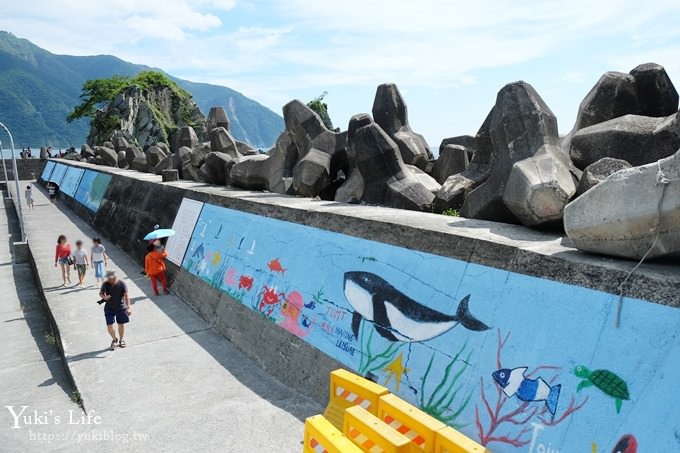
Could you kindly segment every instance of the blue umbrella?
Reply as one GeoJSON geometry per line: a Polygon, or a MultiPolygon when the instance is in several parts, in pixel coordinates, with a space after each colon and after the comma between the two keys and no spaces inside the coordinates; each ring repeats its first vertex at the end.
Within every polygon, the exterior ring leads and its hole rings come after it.
{"type": "Polygon", "coordinates": [[[144,240],[154,240],[169,237],[175,235],[175,231],[171,229],[157,229],[152,232],[148,234],[144,237],[144,240]]]}

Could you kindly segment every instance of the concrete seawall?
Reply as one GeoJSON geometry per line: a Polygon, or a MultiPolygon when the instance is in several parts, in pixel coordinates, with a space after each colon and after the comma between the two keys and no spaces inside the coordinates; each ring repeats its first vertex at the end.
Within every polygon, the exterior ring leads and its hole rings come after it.
{"type": "MultiPolygon", "coordinates": [[[[39,178],[46,161],[38,159],[23,159],[17,158],[17,168],[20,180],[33,180],[39,178]]],[[[14,174],[12,160],[10,159],[5,159],[4,162],[7,172],[7,176],[10,181],[14,179],[14,174]]],[[[0,179],[4,180],[4,174],[0,173],[0,179]]],[[[0,172],[3,172],[3,170],[0,165],[0,172]]]]}
{"type": "Polygon", "coordinates": [[[639,444],[660,452],[679,447],[672,428],[660,435],[653,427],[674,418],[666,399],[675,393],[667,377],[680,371],[680,266],[676,263],[644,264],[625,284],[620,328],[613,327],[619,306],[618,288],[636,263],[579,253],[559,236],[509,225],[390,209],[302,199],[187,182],[161,183],[158,176],[59,160],[74,169],[67,174],[85,179],[82,170],[97,172],[99,196],[86,197],[78,186],[62,200],[104,236],[141,261],[145,253],[144,235],[156,225],[171,228],[184,198],[204,202],[180,266],[171,265],[174,291],[250,357],[287,384],[322,402],[327,399],[327,372],[341,365],[373,377],[396,393],[497,451],[515,451],[510,442],[493,435],[496,430],[516,436],[527,446],[535,434],[538,442],[563,451],[586,451],[596,442],[606,452],[627,432],[635,435],[639,444]],[[501,371],[548,385],[551,397],[526,396],[500,392],[501,371]],[[503,411],[520,410],[508,421],[503,411]]]}

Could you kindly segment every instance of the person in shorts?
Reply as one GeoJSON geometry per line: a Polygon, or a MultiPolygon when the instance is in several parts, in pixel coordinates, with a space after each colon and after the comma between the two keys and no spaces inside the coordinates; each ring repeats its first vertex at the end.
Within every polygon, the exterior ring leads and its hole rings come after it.
{"type": "Polygon", "coordinates": [[[106,280],[101,286],[100,295],[101,299],[105,301],[104,312],[108,332],[112,339],[110,346],[110,350],[114,350],[117,344],[120,348],[125,348],[126,344],[124,339],[125,329],[125,324],[129,322],[129,317],[131,314],[131,309],[130,300],[127,287],[125,283],[118,279],[115,271],[109,270],[105,274],[106,280]],[[118,338],[113,326],[114,322],[118,327],[118,338]]]}
{"type": "Polygon", "coordinates": [[[59,235],[55,251],[55,267],[60,267],[64,286],[68,283],[71,284],[70,275],[70,268],[72,264],[71,253],[72,249],[65,235],[59,235]]]}
{"type": "Polygon", "coordinates": [[[83,288],[87,268],[89,264],[88,260],[88,256],[87,252],[83,248],[83,242],[79,239],[76,243],[76,249],[72,253],[74,263],[74,267],[77,272],[79,280],[79,287],[83,288]]]}
{"type": "Polygon", "coordinates": [[[103,282],[105,269],[107,265],[108,256],[107,256],[105,247],[101,243],[100,238],[92,238],[93,245],[91,249],[90,262],[94,270],[97,285],[98,283],[103,282]]]}

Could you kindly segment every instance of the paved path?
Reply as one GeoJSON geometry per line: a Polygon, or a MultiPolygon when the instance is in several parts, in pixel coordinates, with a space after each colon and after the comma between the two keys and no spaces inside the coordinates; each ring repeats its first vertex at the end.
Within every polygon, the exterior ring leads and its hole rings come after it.
{"type": "MultiPolygon", "coordinates": [[[[29,414],[36,410],[42,415],[47,412],[53,421],[55,416],[66,421],[72,412],[77,417],[83,412],[71,399],[72,388],[49,325],[39,292],[34,281],[32,269],[29,264],[12,265],[12,242],[18,239],[18,222],[6,214],[5,202],[0,194],[0,289],[0,394],[0,452],[34,452],[57,451],[57,447],[71,451],[80,451],[75,447],[76,441],[70,438],[72,430],[67,424],[30,425],[23,422],[15,423],[15,419],[7,406],[11,406],[14,414],[29,414]],[[27,407],[22,413],[22,405],[27,407]]],[[[7,202],[7,209],[13,215],[11,202],[7,202]]]]}
{"type": "Polygon", "coordinates": [[[267,374],[240,352],[186,305],[173,296],[151,297],[148,280],[140,275],[141,267],[115,246],[104,242],[113,265],[128,286],[133,304],[133,313],[126,336],[128,348],[109,351],[110,336],[106,333],[102,307],[95,302],[99,299],[92,272],[87,276],[88,288],[61,287],[61,275],[54,265],[54,248],[58,234],[66,234],[72,244],[78,239],[88,240],[96,233],[67,208],[51,206],[42,192],[35,190],[36,210],[26,213],[26,230],[49,305],[59,327],[68,364],[82,398],[85,409],[101,416],[101,424],[89,426],[116,438],[112,441],[97,441],[97,451],[118,451],[119,447],[133,451],[216,452],[299,452],[302,446],[304,418],[323,410],[315,402],[291,390],[267,374]]]}

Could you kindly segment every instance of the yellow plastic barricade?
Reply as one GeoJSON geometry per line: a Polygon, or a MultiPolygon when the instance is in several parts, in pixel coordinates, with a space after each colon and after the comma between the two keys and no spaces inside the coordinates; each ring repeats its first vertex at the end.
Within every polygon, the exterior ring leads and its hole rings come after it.
{"type": "Polygon", "coordinates": [[[374,415],[365,410],[359,406],[353,406],[345,410],[343,434],[358,446],[363,452],[376,453],[415,453],[417,450],[407,437],[406,437],[387,425],[374,415]]]}
{"type": "Polygon", "coordinates": [[[323,415],[328,420],[338,429],[343,429],[344,410],[357,404],[372,414],[377,415],[378,409],[378,401],[381,396],[389,393],[387,388],[352,373],[343,369],[334,370],[330,375],[330,397],[328,405],[323,415]]]}
{"type": "Polygon", "coordinates": [[[437,432],[435,443],[435,453],[491,453],[486,448],[454,429],[450,427],[447,427],[437,432]]]}
{"type": "Polygon", "coordinates": [[[306,418],[305,425],[305,431],[303,453],[361,453],[362,451],[347,438],[325,418],[320,415],[306,418]]]}
{"type": "Polygon", "coordinates": [[[437,432],[445,428],[445,424],[408,403],[393,394],[388,394],[380,397],[378,408],[378,418],[409,439],[415,446],[420,451],[427,453],[433,453],[435,450],[435,437],[437,432]]]}

